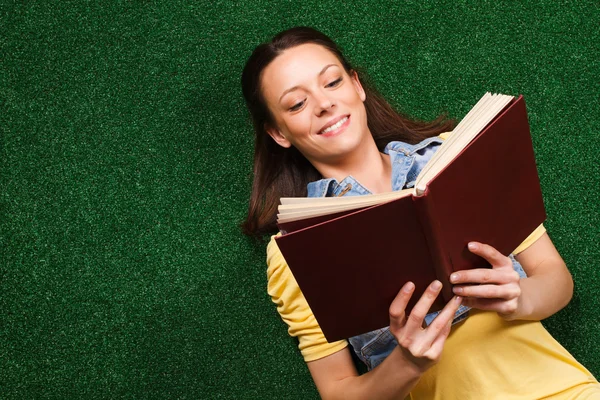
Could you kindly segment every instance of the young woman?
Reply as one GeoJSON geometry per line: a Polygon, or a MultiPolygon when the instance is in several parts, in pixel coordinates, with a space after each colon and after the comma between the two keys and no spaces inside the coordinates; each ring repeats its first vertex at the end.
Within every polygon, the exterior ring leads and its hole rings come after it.
{"type": "MultiPolygon", "coordinates": [[[[493,267],[457,272],[451,277],[456,295],[437,316],[427,312],[442,287],[439,281],[432,282],[408,316],[403,312],[414,290],[413,283],[406,283],[390,306],[390,327],[331,344],[326,341],[273,238],[267,248],[268,290],[292,336],[298,337],[300,349],[321,396],[326,399],[402,399],[409,395],[414,399],[475,399],[600,398],[600,388],[593,376],[550,336],[539,321],[562,309],[571,299],[573,287],[571,276],[544,229],[541,225],[508,258],[484,243],[469,243],[470,251],[485,258],[493,267]],[[352,360],[348,343],[370,371],[359,376],[352,360]]],[[[334,43],[326,36],[312,28],[293,28],[278,35],[270,42],[257,47],[247,62],[242,75],[243,94],[253,119],[256,138],[253,185],[245,231],[249,235],[276,233],[275,218],[279,198],[283,196],[346,196],[386,192],[411,187],[417,174],[454,125],[441,117],[432,122],[413,121],[396,112],[380,95],[365,85],[334,43]]]]}

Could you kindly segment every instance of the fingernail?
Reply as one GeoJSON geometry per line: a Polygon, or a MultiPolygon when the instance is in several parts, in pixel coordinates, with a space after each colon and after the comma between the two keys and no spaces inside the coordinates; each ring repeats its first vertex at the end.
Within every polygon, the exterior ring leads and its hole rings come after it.
{"type": "Polygon", "coordinates": [[[462,297],[458,296],[456,296],[454,300],[456,303],[460,303],[462,301],[462,297]]]}
{"type": "Polygon", "coordinates": [[[442,286],[442,284],[438,281],[434,281],[431,286],[433,290],[439,290],[442,286]]]}
{"type": "Polygon", "coordinates": [[[473,242],[469,242],[471,243],[468,243],[468,246],[469,250],[476,250],[477,248],[477,244],[473,242]]]}
{"type": "Polygon", "coordinates": [[[461,287],[456,287],[454,288],[453,289],[454,293],[461,294],[463,292],[463,288],[461,287]]]}
{"type": "Polygon", "coordinates": [[[451,274],[450,278],[451,282],[455,282],[459,279],[459,275],[460,274],[455,273],[451,274]]]}
{"type": "Polygon", "coordinates": [[[412,291],[414,287],[414,284],[412,282],[408,282],[404,287],[404,291],[408,293],[412,291]]]}

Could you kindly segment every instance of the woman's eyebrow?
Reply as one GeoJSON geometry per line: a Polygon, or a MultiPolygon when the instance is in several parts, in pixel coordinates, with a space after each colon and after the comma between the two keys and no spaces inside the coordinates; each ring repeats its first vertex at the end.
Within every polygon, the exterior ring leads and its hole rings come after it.
{"type": "MultiPolygon", "coordinates": [[[[279,101],[288,93],[293,91],[299,89],[299,86],[294,86],[288,89],[283,92],[279,99],[279,101]]],[[[319,72],[318,76],[320,76],[324,74],[327,69],[333,66],[337,66],[337,64],[328,64],[319,72]]]]}
{"type": "Polygon", "coordinates": [[[319,76],[323,75],[328,68],[333,66],[337,66],[337,64],[332,64],[334,63],[326,65],[321,71],[320,70],[319,76]]]}

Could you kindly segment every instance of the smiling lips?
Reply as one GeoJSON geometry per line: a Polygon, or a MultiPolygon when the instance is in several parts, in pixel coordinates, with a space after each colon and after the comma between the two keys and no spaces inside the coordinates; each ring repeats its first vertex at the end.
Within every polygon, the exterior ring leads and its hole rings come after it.
{"type": "Polygon", "coordinates": [[[334,123],[321,130],[318,134],[324,136],[332,136],[340,132],[348,125],[349,121],[349,115],[346,115],[334,123]]]}

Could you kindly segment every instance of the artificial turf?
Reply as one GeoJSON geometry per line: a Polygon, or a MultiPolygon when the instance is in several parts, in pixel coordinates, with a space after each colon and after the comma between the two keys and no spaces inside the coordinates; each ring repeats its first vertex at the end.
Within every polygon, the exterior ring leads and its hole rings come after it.
{"type": "Polygon", "coordinates": [[[240,76],[245,61],[255,46],[281,30],[298,25],[314,26],[339,42],[350,60],[369,74],[376,86],[402,111],[424,120],[444,112],[459,120],[485,91],[525,95],[548,218],[545,226],[575,278],[575,296],[569,307],[544,322],[549,331],[595,375],[600,377],[600,304],[599,300],[600,166],[598,161],[600,22],[599,2],[417,1],[338,2],[329,0],[295,2],[250,0],[243,2],[120,1],[2,2],[0,13],[0,397],[10,399],[47,398],[309,399],[319,398],[299,353],[266,293],[264,244],[257,244],[242,235],[238,226],[245,214],[250,189],[253,145],[251,126],[241,95],[240,76]]]}

